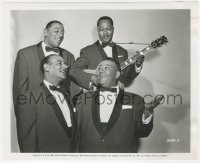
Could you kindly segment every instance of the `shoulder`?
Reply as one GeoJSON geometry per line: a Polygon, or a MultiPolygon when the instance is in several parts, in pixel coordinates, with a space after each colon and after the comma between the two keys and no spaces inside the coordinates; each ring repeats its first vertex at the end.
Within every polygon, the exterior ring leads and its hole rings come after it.
{"type": "Polygon", "coordinates": [[[74,58],[74,55],[70,52],[67,50],[63,48],[59,47],[60,50],[63,54],[68,56],[69,57],[74,58]]]}
{"type": "Polygon", "coordinates": [[[87,51],[94,50],[94,48],[97,48],[96,42],[90,45],[87,45],[87,46],[81,49],[81,51],[87,51]]]}
{"type": "Polygon", "coordinates": [[[116,44],[117,50],[121,52],[127,53],[127,50],[124,48],[116,44]]]}
{"type": "Polygon", "coordinates": [[[37,49],[37,45],[39,44],[34,44],[36,45],[31,45],[26,47],[19,50],[19,53],[25,53],[23,54],[28,53],[29,53],[29,52],[34,50],[37,49]]]}

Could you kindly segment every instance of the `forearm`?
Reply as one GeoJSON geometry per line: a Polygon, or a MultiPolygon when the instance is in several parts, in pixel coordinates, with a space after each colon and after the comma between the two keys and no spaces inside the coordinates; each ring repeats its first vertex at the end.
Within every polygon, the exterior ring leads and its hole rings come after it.
{"type": "Polygon", "coordinates": [[[70,77],[71,77],[73,82],[79,86],[86,89],[89,89],[89,83],[91,82],[91,78],[92,74],[85,73],[83,70],[83,69],[75,67],[72,67],[70,71],[70,77]]]}
{"type": "Polygon", "coordinates": [[[146,115],[145,110],[145,108],[144,101],[141,101],[138,105],[136,113],[136,136],[139,137],[145,137],[149,136],[149,135],[151,132],[153,128],[153,117],[152,113],[150,116],[150,114],[146,115]]]}

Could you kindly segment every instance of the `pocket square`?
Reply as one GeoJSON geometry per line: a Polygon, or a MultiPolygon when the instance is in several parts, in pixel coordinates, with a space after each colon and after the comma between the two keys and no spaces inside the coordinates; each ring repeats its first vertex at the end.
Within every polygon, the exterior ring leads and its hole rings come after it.
{"type": "Polygon", "coordinates": [[[118,58],[123,57],[125,57],[123,55],[119,55],[118,58]]]}
{"type": "Polygon", "coordinates": [[[132,109],[132,106],[130,105],[122,105],[122,109],[132,109]]]}

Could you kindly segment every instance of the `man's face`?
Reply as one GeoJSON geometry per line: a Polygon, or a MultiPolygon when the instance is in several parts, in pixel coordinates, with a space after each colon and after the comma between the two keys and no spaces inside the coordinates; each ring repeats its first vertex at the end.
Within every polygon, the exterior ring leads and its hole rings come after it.
{"type": "Polygon", "coordinates": [[[97,73],[97,75],[99,79],[99,84],[104,87],[111,87],[115,86],[116,79],[119,78],[120,73],[117,69],[116,65],[111,61],[105,60],[106,61],[102,61],[98,66],[97,73]]]}
{"type": "Polygon", "coordinates": [[[59,23],[54,23],[47,29],[45,29],[44,33],[45,39],[46,40],[44,40],[46,44],[53,48],[59,47],[62,42],[64,38],[64,29],[63,25],[62,25],[59,23]]]}
{"type": "Polygon", "coordinates": [[[47,65],[47,69],[45,69],[49,72],[49,76],[54,79],[62,80],[66,78],[66,69],[67,67],[65,63],[64,64],[64,60],[61,56],[55,55],[56,56],[51,56],[47,65]]]}
{"type": "Polygon", "coordinates": [[[102,43],[110,43],[112,40],[113,35],[114,31],[114,28],[111,24],[109,20],[101,20],[99,23],[98,27],[97,29],[99,38],[102,43]]]}

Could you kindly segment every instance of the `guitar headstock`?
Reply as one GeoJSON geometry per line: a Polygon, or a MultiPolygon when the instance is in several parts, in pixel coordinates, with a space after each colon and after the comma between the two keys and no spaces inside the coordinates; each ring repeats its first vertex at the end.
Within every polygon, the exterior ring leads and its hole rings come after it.
{"type": "Polygon", "coordinates": [[[150,46],[153,48],[161,47],[162,45],[168,43],[168,40],[167,39],[164,35],[162,36],[161,37],[157,39],[152,42],[151,42],[150,46]]]}

